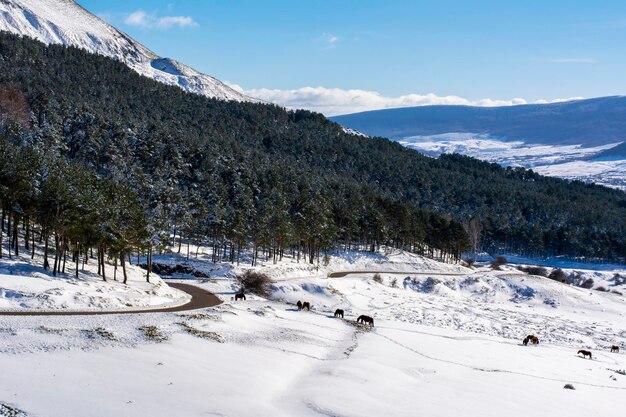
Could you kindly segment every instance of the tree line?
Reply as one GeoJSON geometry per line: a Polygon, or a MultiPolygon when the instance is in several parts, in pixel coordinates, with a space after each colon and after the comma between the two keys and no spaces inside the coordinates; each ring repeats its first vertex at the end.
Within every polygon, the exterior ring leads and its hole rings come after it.
{"type": "Polygon", "coordinates": [[[138,247],[160,247],[173,235],[212,245],[214,260],[237,261],[243,249],[252,248],[254,263],[259,255],[279,259],[286,251],[310,263],[331,247],[365,247],[372,249],[384,244],[454,260],[471,245],[461,223],[479,220],[483,248],[522,247],[541,253],[623,260],[626,253],[626,199],[624,193],[598,186],[544,177],[528,170],[508,168],[457,155],[446,155],[434,160],[383,138],[364,138],[352,135],[319,114],[306,111],[289,111],[271,104],[227,102],[189,94],[176,87],[163,85],[137,74],[119,62],[74,48],[49,45],[7,34],[0,34],[0,86],[7,90],[4,121],[0,134],[6,144],[61,160],[94,176],[97,182],[114,184],[132,194],[145,217],[145,236],[132,244],[138,247]]]}

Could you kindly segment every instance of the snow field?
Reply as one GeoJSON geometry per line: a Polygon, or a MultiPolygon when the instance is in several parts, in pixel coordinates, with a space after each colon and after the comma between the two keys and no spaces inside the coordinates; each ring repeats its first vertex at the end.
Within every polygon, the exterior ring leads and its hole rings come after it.
{"type": "MultiPolygon", "coordinates": [[[[315,271],[312,266],[285,259],[282,264],[257,267],[275,278],[271,301],[250,294],[245,302],[230,301],[238,287],[232,277],[247,266],[211,265],[201,254],[188,262],[208,273],[212,278],[184,280],[215,293],[226,302],[218,307],[193,312],[79,317],[0,317],[0,401],[34,416],[169,416],[173,415],[274,416],[444,416],[559,415],[580,416],[613,414],[626,405],[623,395],[626,388],[626,356],[608,352],[610,344],[626,345],[625,301],[623,296],[579,288],[516,272],[474,271],[401,253],[375,254],[351,253],[315,271]],[[326,278],[327,268],[402,272],[413,265],[414,274],[381,272],[382,283],[373,282],[372,273],[350,274],[342,278],[326,278]],[[360,313],[375,317],[374,329],[352,324],[360,313]],[[530,332],[540,338],[539,346],[522,346],[521,339],[530,332]],[[312,302],[312,312],[298,312],[293,304],[298,300],[312,302]],[[592,349],[594,360],[575,355],[579,348],[592,349]],[[346,320],[333,318],[335,308],[345,309],[346,320]],[[569,382],[576,390],[562,389],[569,382]],[[398,288],[390,287],[395,277],[398,288]]],[[[182,262],[180,255],[161,255],[160,262],[182,262]]]]}
{"type": "MultiPolygon", "coordinates": [[[[8,353],[4,340],[0,348],[0,366],[4,370],[0,383],[0,399],[34,415],[97,416],[122,415],[126,416],[211,415],[246,416],[380,416],[449,415],[496,416],[505,412],[511,416],[534,415],[600,415],[619,409],[625,402],[626,377],[614,371],[626,369],[625,355],[596,351],[594,361],[578,357],[574,348],[544,343],[525,347],[517,340],[383,319],[379,319],[372,331],[362,331],[348,322],[320,312],[298,312],[292,305],[253,298],[250,302],[229,303],[196,313],[125,316],[122,320],[109,317],[90,318],[83,326],[105,326],[117,339],[104,341],[99,335],[91,346],[81,344],[83,336],[69,337],[69,345],[46,351],[8,353]],[[125,340],[125,333],[134,334],[135,327],[152,322],[170,338],[159,344],[137,334],[125,340]],[[224,343],[187,333],[178,323],[183,321],[195,329],[220,334],[224,343]],[[565,383],[573,383],[575,391],[562,389],[565,383]]],[[[21,324],[14,340],[42,323],[45,318],[27,317],[21,324]]],[[[55,318],[47,326],[66,326],[68,318],[55,318]]],[[[220,287],[224,283],[214,282],[198,285],[220,287]]],[[[2,327],[12,320],[1,318],[2,327]]]]}

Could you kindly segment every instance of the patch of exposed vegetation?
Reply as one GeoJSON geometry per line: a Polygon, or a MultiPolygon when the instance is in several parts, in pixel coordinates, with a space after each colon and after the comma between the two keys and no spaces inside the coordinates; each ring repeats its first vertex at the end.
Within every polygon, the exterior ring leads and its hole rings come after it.
{"type": "Polygon", "coordinates": [[[360,333],[365,333],[371,331],[374,327],[367,324],[357,323],[356,321],[348,320],[344,320],[348,323],[354,326],[355,327],[357,332],[360,333]]]}
{"type": "Polygon", "coordinates": [[[214,315],[202,313],[195,313],[191,314],[180,314],[177,316],[188,320],[201,320],[205,319],[215,321],[220,321],[221,317],[217,315],[214,315]]]}
{"type": "Polygon", "coordinates": [[[224,343],[225,341],[222,336],[215,332],[207,331],[195,328],[191,326],[185,322],[178,322],[177,324],[179,325],[188,333],[201,338],[215,341],[219,343],[224,343]]]}
{"type": "Polygon", "coordinates": [[[563,388],[566,389],[575,390],[574,386],[573,385],[568,383],[569,384],[565,384],[563,388]]]}
{"type": "Polygon", "coordinates": [[[39,326],[36,330],[42,333],[54,334],[58,334],[59,335],[67,331],[65,330],[67,329],[50,328],[43,325],[39,326]]]}
{"type": "Polygon", "coordinates": [[[0,416],[3,417],[28,417],[28,414],[16,408],[6,404],[0,402],[0,416]]]}
{"type": "Polygon", "coordinates": [[[517,269],[530,275],[534,275],[539,276],[548,277],[548,271],[546,268],[538,266],[518,266],[517,269]]]}
{"type": "Polygon", "coordinates": [[[501,270],[501,266],[503,266],[507,264],[508,262],[506,258],[502,256],[497,256],[491,263],[490,265],[492,269],[497,270],[501,270]]]}
{"type": "Polygon", "coordinates": [[[90,339],[94,339],[99,338],[111,341],[115,341],[116,339],[114,335],[109,331],[101,327],[97,327],[99,328],[91,329],[86,329],[81,331],[90,339]]]}
{"type": "Polygon", "coordinates": [[[16,331],[14,329],[10,328],[0,328],[0,333],[8,334],[13,336],[17,335],[16,331]]]}
{"type": "MultiPolygon", "coordinates": [[[[192,265],[182,264],[174,264],[152,263],[151,266],[152,271],[162,276],[186,275],[190,275],[199,278],[210,278],[210,275],[202,271],[195,269],[192,265]]],[[[140,264],[139,266],[144,269],[148,269],[146,264],[140,264]]]]}
{"type": "Polygon", "coordinates": [[[148,326],[143,326],[139,328],[144,334],[146,338],[157,343],[161,343],[167,341],[168,337],[159,331],[157,327],[153,325],[146,325],[148,326]]]}

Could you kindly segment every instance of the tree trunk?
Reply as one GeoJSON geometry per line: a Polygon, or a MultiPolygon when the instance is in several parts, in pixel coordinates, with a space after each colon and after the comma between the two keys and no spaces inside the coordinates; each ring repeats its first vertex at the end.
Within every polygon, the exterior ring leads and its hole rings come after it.
{"type": "Polygon", "coordinates": [[[34,259],[36,246],[35,241],[35,228],[33,225],[32,230],[32,247],[31,260],[34,259]]]}
{"type": "Polygon", "coordinates": [[[24,237],[25,245],[25,250],[27,251],[31,248],[29,247],[30,229],[30,221],[28,217],[26,217],[25,222],[25,233],[24,237]]]}
{"type": "Polygon", "coordinates": [[[49,268],[48,255],[48,247],[49,245],[47,232],[45,237],[44,252],[44,262],[43,266],[45,270],[48,270],[49,268]]]}
{"type": "Polygon", "coordinates": [[[102,267],[102,273],[103,281],[108,281],[106,280],[105,267],[105,254],[104,245],[100,245],[99,250],[100,260],[102,267]]]}
{"type": "Polygon", "coordinates": [[[15,256],[19,256],[19,249],[18,234],[18,230],[19,218],[16,216],[14,220],[13,229],[14,240],[14,244],[15,256]]]}
{"type": "Polygon", "coordinates": [[[59,264],[59,238],[57,234],[55,232],[55,256],[53,270],[53,275],[56,276],[59,264]]]}
{"type": "Polygon", "coordinates": [[[123,250],[121,251],[120,252],[120,262],[122,267],[123,275],[123,283],[126,284],[127,282],[126,262],[126,254],[124,250],[123,250]]]}
{"type": "Polygon", "coordinates": [[[152,246],[150,246],[148,250],[147,261],[147,277],[146,277],[148,284],[150,281],[150,275],[152,264],[152,246]]]}

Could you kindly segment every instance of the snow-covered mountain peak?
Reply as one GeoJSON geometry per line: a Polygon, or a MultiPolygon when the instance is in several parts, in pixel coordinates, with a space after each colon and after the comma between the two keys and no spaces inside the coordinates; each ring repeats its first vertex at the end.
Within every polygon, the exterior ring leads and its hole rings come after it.
{"type": "Polygon", "coordinates": [[[215,78],[201,73],[177,61],[160,57],[141,44],[88,11],[72,0],[0,0],[0,30],[33,38],[46,43],[60,44],[82,48],[90,52],[114,58],[126,64],[138,73],[169,85],[176,85],[189,92],[226,100],[247,101],[259,101],[242,94],[215,78]]]}

